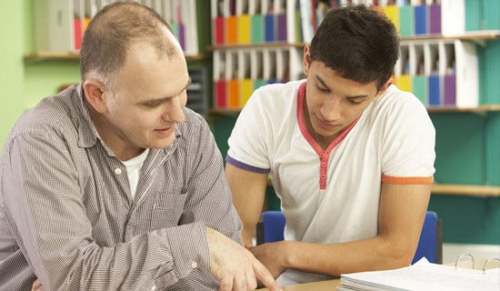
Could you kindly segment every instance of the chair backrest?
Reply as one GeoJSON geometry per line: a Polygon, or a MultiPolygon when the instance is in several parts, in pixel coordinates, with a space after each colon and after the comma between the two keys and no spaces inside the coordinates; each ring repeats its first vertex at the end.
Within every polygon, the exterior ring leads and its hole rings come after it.
{"type": "Polygon", "coordinates": [[[261,215],[261,220],[257,227],[257,244],[279,241],[284,240],[284,231],[286,220],[284,214],[280,211],[264,211],[261,215]]]}
{"type": "MultiPolygon", "coordinates": [[[[412,262],[413,263],[417,261],[422,257],[426,257],[429,262],[436,263],[442,263],[442,229],[441,222],[436,212],[431,211],[427,211],[425,218],[416,253],[412,262]]],[[[279,211],[264,211],[261,216],[261,221],[257,227],[257,244],[279,241],[284,239],[284,229],[286,222],[284,214],[279,211]]]]}
{"type": "Polygon", "coordinates": [[[424,222],[415,256],[413,259],[412,264],[418,261],[420,258],[425,257],[429,262],[442,264],[442,226],[441,221],[438,217],[437,213],[432,211],[427,211],[424,222]]]}

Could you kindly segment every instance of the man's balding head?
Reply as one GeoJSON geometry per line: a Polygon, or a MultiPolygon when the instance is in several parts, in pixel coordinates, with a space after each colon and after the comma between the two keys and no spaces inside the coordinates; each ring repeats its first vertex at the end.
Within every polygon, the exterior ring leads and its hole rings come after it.
{"type": "Polygon", "coordinates": [[[132,45],[137,42],[145,42],[151,45],[157,52],[159,57],[170,57],[182,53],[177,42],[174,37],[167,37],[171,34],[169,25],[153,10],[145,6],[132,2],[119,2],[107,6],[100,11],[93,19],[85,32],[80,54],[81,56],[81,77],[83,81],[88,77],[89,73],[95,73],[109,81],[111,75],[120,69],[126,61],[127,53],[132,45]]]}

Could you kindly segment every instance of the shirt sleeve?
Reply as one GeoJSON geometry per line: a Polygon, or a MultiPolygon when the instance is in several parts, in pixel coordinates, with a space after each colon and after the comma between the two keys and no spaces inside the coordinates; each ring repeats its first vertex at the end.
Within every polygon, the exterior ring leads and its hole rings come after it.
{"type": "Polygon", "coordinates": [[[400,95],[403,100],[400,107],[394,106],[391,110],[386,120],[385,129],[382,135],[383,139],[382,154],[382,182],[393,184],[431,184],[433,180],[432,177],[435,171],[434,165],[435,157],[435,130],[431,120],[424,106],[414,96],[400,95]]]}
{"type": "MultiPolygon", "coordinates": [[[[76,169],[65,141],[59,134],[49,130],[42,130],[32,133],[20,135],[14,138],[8,146],[8,160],[4,165],[1,189],[9,221],[23,254],[46,290],[149,290],[155,285],[159,287],[169,286],[188,276],[193,270],[192,262],[197,261],[208,265],[208,250],[205,223],[197,220],[203,216],[195,213],[195,219],[184,225],[156,230],[135,237],[129,241],[107,246],[99,246],[92,237],[92,226],[86,214],[76,169]]],[[[214,208],[227,209],[219,215],[230,214],[228,219],[218,217],[220,221],[207,220],[207,224],[212,224],[235,237],[239,225],[235,222],[235,214],[230,212],[230,200],[226,199],[220,202],[222,206],[214,204],[214,208]]],[[[198,206],[205,204],[205,198],[216,199],[228,193],[211,196],[199,195],[198,206]]],[[[199,165],[205,165],[205,171],[213,161],[206,161],[199,165]]],[[[221,190],[214,186],[213,191],[221,190]]],[[[196,200],[192,204],[196,206],[196,200]]]]}
{"type": "Polygon", "coordinates": [[[228,142],[229,146],[228,155],[226,158],[226,162],[243,169],[259,173],[268,173],[270,169],[269,153],[272,136],[271,132],[272,122],[271,118],[266,112],[267,109],[263,103],[266,99],[262,95],[265,91],[265,87],[263,87],[253,93],[248,102],[239,115],[228,142]]]}

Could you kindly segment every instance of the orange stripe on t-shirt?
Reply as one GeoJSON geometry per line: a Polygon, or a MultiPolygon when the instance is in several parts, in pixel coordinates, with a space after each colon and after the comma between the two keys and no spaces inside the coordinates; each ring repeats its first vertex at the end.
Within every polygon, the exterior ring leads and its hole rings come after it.
{"type": "Polygon", "coordinates": [[[428,177],[398,177],[382,175],[382,183],[391,184],[400,184],[404,185],[415,184],[432,184],[433,182],[433,178],[432,176],[428,177]]]}

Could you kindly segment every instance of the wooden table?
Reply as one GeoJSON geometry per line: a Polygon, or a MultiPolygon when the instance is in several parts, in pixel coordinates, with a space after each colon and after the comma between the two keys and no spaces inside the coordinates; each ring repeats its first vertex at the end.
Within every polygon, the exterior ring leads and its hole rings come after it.
{"type": "MultiPolygon", "coordinates": [[[[337,287],[340,286],[340,279],[335,279],[331,280],[315,282],[301,284],[288,286],[284,288],[285,290],[286,291],[331,291],[336,290],[337,287]]],[[[265,288],[261,289],[257,289],[262,291],[268,289],[265,288]]]]}

